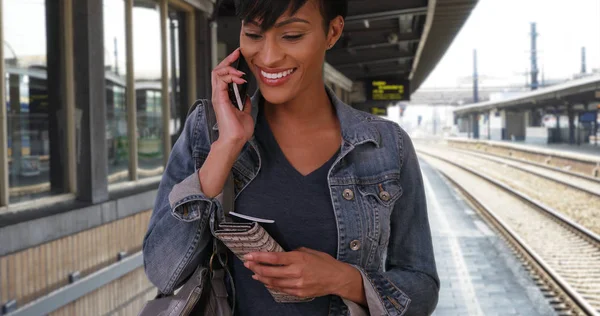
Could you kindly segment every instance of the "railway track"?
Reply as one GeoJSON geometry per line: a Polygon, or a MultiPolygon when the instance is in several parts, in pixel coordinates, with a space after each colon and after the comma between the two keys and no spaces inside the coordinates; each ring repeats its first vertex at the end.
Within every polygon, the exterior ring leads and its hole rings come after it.
{"type": "MultiPolygon", "coordinates": [[[[471,152],[484,153],[488,155],[523,163],[571,176],[587,180],[598,183],[600,183],[600,177],[590,175],[589,172],[583,172],[580,170],[572,170],[572,165],[580,163],[579,161],[561,157],[554,157],[550,155],[543,154],[539,154],[531,156],[526,152],[523,152],[517,149],[503,148],[485,146],[474,148],[467,143],[455,142],[449,142],[447,147],[461,149],[471,152]],[[560,163],[555,162],[555,164],[550,163],[554,160],[560,160],[560,163]],[[539,161],[543,158],[543,163],[539,161]]],[[[596,164],[596,170],[600,169],[600,165],[596,164]]],[[[589,168],[593,168],[592,166],[588,166],[589,168]]]]}
{"type": "Polygon", "coordinates": [[[446,157],[417,148],[418,153],[456,186],[486,221],[490,223],[508,243],[522,261],[559,315],[600,315],[600,237],[567,217],[503,183],[492,178],[470,167],[458,163],[446,157]]]}
{"type": "Polygon", "coordinates": [[[511,167],[531,174],[537,176],[542,177],[584,192],[600,197],[600,180],[565,171],[565,170],[544,166],[525,160],[504,157],[482,152],[465,149],[461,149],[450,147],[445,148],[445,150],[449,150],[474,156],[483,159],[506,165],[511,167]]]}
{"type": "MultiPolygon", "coordinates": [[[[466,153],[445,147],[429,146],[417,146],[421,151],[451,159],[452,161],[471,168],[501,182],[515,190],[523,193],[533,199],[544,202],[544,204],[592,231],[596,234],[600,234],[600,196],[595,191],[600,189],[595,183],[589,185],[586,190],[582,190],[585,184],[575,184],[567,179],[558,180],[555,175],[550,175],[550,170],[523,170],[534,168],[530,166],[519,168],[514,168],[515,162],[508,164],[504,161],[487,157],[481,157],[470,152],[466,153]]],[[[586,180],[577,179],[581,182],[586,180]]]]}

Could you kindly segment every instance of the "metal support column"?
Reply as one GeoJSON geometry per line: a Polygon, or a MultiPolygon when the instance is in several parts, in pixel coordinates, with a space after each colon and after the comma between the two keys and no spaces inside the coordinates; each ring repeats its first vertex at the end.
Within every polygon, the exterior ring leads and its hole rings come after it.
{"type": "Polygon", "coordinates": [[[7,92],[8,98],[8,102],[11,106],[10,110],[11,118],[8,123],[11,134],[11,148],[12,156],[11,154],[12,163],[10,167],[11,179],[14,183],[18,183],[18,179],[21,172],[22,148],[22,141],[23,127],[25,123],[23,116],[21,112],[21,107],[19,106],[21,98],[21,92],[27,93],[29,90],[22,91],[21,86],[22,75],[17,73],[18,74],[9,74],[7,78],[9,82],[7,92]]]}
{"type": "Polygon", "coordinates": [[[532,118],[531,119],[532,111],[533,110],[525,110],[523,113],[523,140],[526,141],[527,139],[527,128],[531,126],[531,122],[532,118]]]}
{"type": "Polygon", "coordinates": [[[475,139],[479,139],[479,114],[478,113],[473,115],[473,129],[472,127],[473,133],[473,138],[475,139]]]}
{"type": "Polygon", "coordinates": [[[217,65],[219,61],[218,60],[218,41],[217,43],[218,35],[218,25],[216,21],[212,21],[211,23],[210,21],[211,37],[211,60],[212,60],[211,64],[211,69],[214,69],[217,65]]]}
{"type": "Polygon", "coordinates": [[[77,199],[94,204],[108,200],[108,176],[107,153],[105,135],[106,121],[106,97],[104,67],[103,16],[103,0],[78,0],[73,2],[74,40],[74,61],[77,66],[75,74],[75,82],[82,83],[77,86],[75,97],[77,109],[80,113],[77,164],[77,180],[78,186],[77,199]]]}
{"type": "Polygon", "coordinates": [[[556,143],[560,143],[562,140],[560,126],[560,111],[558,107],[557,107],[555,111],[556,121],[556,134],[555,141],[556,143]]]}
{"type": "MultiPolygon", "coordinates": [[[[576,130],[574,127],[576,134],[576,144],[579,145],[581,144],[581,126],[580,122],[577,122],[577,125],[576,130]]],[[[579,118],[581,114],[580,112],[575,112],[575,117],[579,118]]]]}
{"type": "Polygon", "coordinates": [[[138,170],[138,159],[137,120],[136,93],[135,87],[133,48],[133,4],[134,0],[125,0],[125,18],[126,32],[125,36],[126,46],[126,91],[126,99],[129,155],[128,172],[130,181],[136,181],[138,178],[137,168],[138,170]]]}
{"type": "MultiPolygon", "coordinates": [[[[196,79],[195,70],[197,69],[196,60],[196,48],[195,44],[196,38],[196,30],[195,11],[192,11],[186,14],[186,36],[187,60],[187,69],[190,69],[187,73],[187,81],[188,97],[187,101],[186,108],[192,105],[197,98],[196,83],[196,79]]],[[[184,123],[186,119],[185,114],[188,112],[184,112],[180,114],[184,123]]]]}
{"type": "Polygon", "coordinates": [[[166,167],[171,149],[170,124],[170,119],[169,88],[168,57],[167,27],[168,11],[168,0],[160,0],[160,11],[161,47],[161,82],[162,92],[161,96],[162,106],[162,116],[163,140],[162,138],[163,146],[163,165],[166,167]]]}
{"type": "Polygon", "coordinates": [[[477,51],[475,48],[473,51],[473,103],[478,103],[479,101],[479,95],[478,80],[477,59],[477,51]]]}
{"type": "Polygon", "coordinates": [[[182,25],[177,25],[177,22],[180,22],[179,14],[175,13],[173,17],[167,10],[167,31],[169,35],[168,48],[170,58],[167,60],[170,67],[170,72],[168,76],[168,85],[171,92],[168,94],[170,119],[169,130],[167,134],[170,139],[171,144],[176,143],[180,131],[182,131],[185,121],[185,116],[181,113],[187,113],[187,108],[182,108],[182,105],[186,103],[187,93],[187,87],[181,83],[181,87],[177,82],[186,82],[180,78],[186,78],[187,71],[187,54],[182,52],[187,52],[186,46],[187,42],[181,30],[186,28],[182,25]],[[177,66],[177,62],[178,58],[182,66],[180,70],[180,76],[178,79],[177,66]],[[172,125],[175,133],[171,134],[171,127],[172,125]],[[178,41],[183,41],[178,46],[178,41]],[[176,23],[173,18],[177,19],[176,23]]]}
{"type": "Polygon", "coordinates": [[[589,113],[595,113],[593,120],[593,122],[590,122],[589,127],[589,135],[584,135],[587,137],[583,139],[584,144],[586,142],[591,144],[592,142],[590,136],[595,135],[595,128],[597,121],[597,111],[595,112],[595,104],[590,103],[588,102],[585,107],[585,111],[589,113]]]}
{"type": "MultiPolygon", "coordinates": [[[[65,171],[66,181],[65,185],[68,192],[72,193],[76,193],[77,189],[76,154],[75,98],[74,72],[73,55],[73,19],[62,19],[64,22],[61,32],[64,36],[63,49],[64,53],[62,55],[65,73],[62,93],[64,94],[65,99],[66,125],[66,155],[67,159],[65,171]]],[[[73,8],[73,0],[63,0],[65,8],[61,12],[66,16],[72,16],[73,8]]]]}
{"type": "Polygon", "coordinates": [[[212,51],[213,51],[211,38],[212,30],[209,26],[209,22],[208,17],[204,14],[197,11],[197,14],[195,20],[195,32],[196,36],[193,41],[196,51],[195,75],[196,79],[196,98],[205,98],[210,99],[212,93],[210,84],[211,80],[212,61],[213,63],[212,51]]]}
{"type": "Polygon", "coordinates": [[[531,23],[531,68],[530,72],[531,76],[531,90],[535,90],[539,88],[538,77],[539,72],[537,62],[538,57],[537,46],[537,40],[538,34],[536,30],[536,22],[531,23]]]}
{"type": "Polygon", "coordinates": [[[487,139],[490,140],[491,140],[491,123],[492,113],[490,110],[487,114],[487,130],[488,135],[487,139]]]}
{"type": "Polygon", "coordinates": [[[46,25],[47,51],[47,63],[48,119],[48,131],[50,142],[50,189],[52,193],[74,193],[78,190],[76,174],[76,115],[74,90],[73,29],[73,19],[66,19],[73,16],[73,0],[65,0],[63,1],[46,1],[46,25]]]}
{"type": "Polygon", "coordinates": [[[571,144],[571,145],[575,143],[575,135],[574,120],[574,116],[573,107],[570,103],[569,105],[567,105],[568,122],[569,128],[569,144],[571,144]]]}
{"type": "Polygon", "coordinates": [[[540,112],[540,110],[532,109],[530,113],[530,126],[538,127],[541,126],[540,117],[541,117],[540,112]]]}
{"type": "Polygon", "coordinates": [[[471,138],[472,134],[473,124],[473,117],[474,116],[470,115],[468,117],[468,127],[467,134],[468,138],[471,138]]]}
{"type": "MultiPolygon", "coordinates": [[[[3,49],[0,49],[0,207],[8,205],[9,200],[8,161],[7,125],[7,112],[5,92],[5,79],[4,58],[3,49]]],[[[0,43],[4,43],[3,36],[3,23],[0,23],[0,43]]],[[[0,19],[3,15],[3,0],[0,0],[0,19]]]]}
{"type": "Polygon", "coordinates": [[[598,146],[598,109],[595,110],[596,114],[594,122],[594,146],[598,146]]]}

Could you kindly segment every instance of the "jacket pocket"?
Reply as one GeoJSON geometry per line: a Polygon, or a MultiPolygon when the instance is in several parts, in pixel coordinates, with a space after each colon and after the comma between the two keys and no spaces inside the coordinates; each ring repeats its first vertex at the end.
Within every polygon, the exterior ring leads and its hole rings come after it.
{"type": "Polygon", "coordinates": [[[397,178],[393,178],[389,179],[386,179],[379,182],[370,183],[366,184],[358,184],[357,188],[362,195],[364,197],[375,207],[381,207],[388,208],[394,205],[395,201],[400,197],[402,193],[402,189],[400,185],[400,180],[397,178]]]}
{"type": "Polygon", "coordinates": [[[356,184],[356,188],[360,194],[360,198],[363,206],[363,217],[366,223],[368,237],[379,244],[383,243],[382,237],[389,236],[389,230],[390,216],[395,202],[398,200],[402,193],[399,179],[396,177],[384,177],[376,181],[362,181],[356,184]]]}
{"type": "Polygon", "coordinates": [[[395,202],[399,199],[402,194],[402,189],[400,185],[399,176],[394,174],[368,179],[371,181],[357,181],[356,186],[363,209],[362,215],[363,225],[366,229],[367,238],[371,241],[373,246],[369,251],[367,262],[367,269],[377,269],[381,265],[385,250],[390,234],[390,221],[391,215],[395,202]]]}

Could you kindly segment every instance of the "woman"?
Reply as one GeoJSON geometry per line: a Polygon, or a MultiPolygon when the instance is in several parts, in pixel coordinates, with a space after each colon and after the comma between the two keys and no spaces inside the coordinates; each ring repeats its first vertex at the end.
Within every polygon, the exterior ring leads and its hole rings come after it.
{"type": "Polygon", "coordinates": [[[155,207],[144,242],[144,262],[148,278],[165,294],[180,286],[210,252],[211,234],[208,221],[213,212],[222,212],[220,195],[228,173],[233,169],[236,189],[235,212],[274,220],[292,251],[284,253],[253,253],[246,256],[246,264],[236,258],[229,262],[236,288],[237,315],[349,315],[369,314],[374,315],[426,315],[432,312],[437,302],[439,283],[434,260],[423,185],[417,158],[409,137],[397,124],[353,109],[340,101],[324,84],[322,73],[325,53],[341,37],[348,1],[320,0],[244,0],[237,4],[241,20],[240,47],[212,71],[212,99],[220,133],[218,140],[210,145],[202,109],[195,110],[187,120],[183,134],[175,144],[160,185],[155,207]],[[258,82],[258,90],[242,111],[233,107],[227,95],[227,83],[244,83],[244,75],[230,66],[241,55],[245,58],[258,82]],[[311,302],[280,305],[273,300],[265,286],[301,297],[316,297],[311,302]]]}

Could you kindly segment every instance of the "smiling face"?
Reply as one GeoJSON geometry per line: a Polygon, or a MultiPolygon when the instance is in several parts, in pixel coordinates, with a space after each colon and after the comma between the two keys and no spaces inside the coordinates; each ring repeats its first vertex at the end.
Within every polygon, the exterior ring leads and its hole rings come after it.
{"type": "MultiPolygon", "coordinates": [[[[319,8],[319,0],[309,0],[291,16],[289,10],[277,19],[273,27],[265,31],[260,28],[260,21],[243,21],[240,36],[240,43],[241,51],[257,79],[261,93],[266,100],[273,104],[280,104],[288,102],[303,92],[323,86],[322,69],[326,51],[329,45],[334,43],[339,36],[331,26],[327,33],[324,29],[323,17],[319,8]]],[[[337,19],[340,27],[343,19],[338,16],[332,23],[337,19]]]]}

